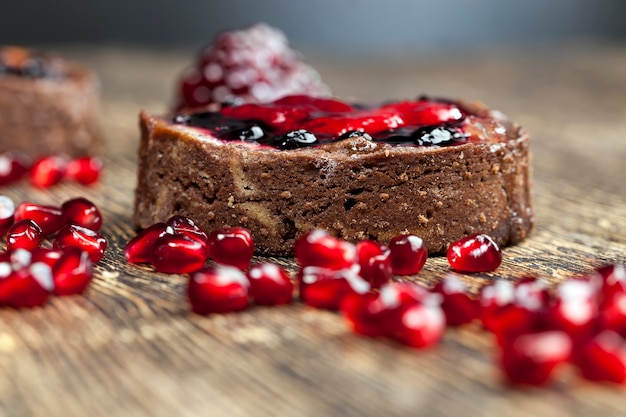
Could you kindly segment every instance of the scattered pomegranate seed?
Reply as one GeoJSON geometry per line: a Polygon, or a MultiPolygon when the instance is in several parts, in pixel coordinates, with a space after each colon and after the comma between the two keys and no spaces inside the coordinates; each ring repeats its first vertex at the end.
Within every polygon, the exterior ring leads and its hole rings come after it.
{"type": "Polygon", "coordinates": [[[515,384],[542,385],[548,382],[557,366],[564,363],[570,358],[572,351],[572,344],[569,338],[564,332],[558,331],[543,331],[545,332],[530,333],[519,335],[502,350],[502,367],[505,376],[509,382],[515,384]]]}
{"type": "Polygon", "coordinates": [[[332,236],[325,231],[320,229],[316,229],[306,233],[297,240],[294,247],[294,255],[298,263],[302,268],[310,266],[316,266],[333,270],[339,270],[351,267],[357,260],[357,253],[355,245],[332,236]]]}
{"type": "Polygon", "coordinates": [[[82,185],[91,185],[97,182],[100,177],[103,165],[102,161],[99,158],[91,156],[86,156],[72,160],[67,163],[66,172],[66,177],[82,185]]]}
{"type": "Polygon", "coordinates": [[[88,253],[90,258],[93,263],[99,262],[104,256],[107,245],[107,240],[102,235],[95,231],[73,224],[66,224],[57,234],[52,245],[56,249],[63,249],[67,247],[76,247],[88,253]]]}
{"type": "Polygon", "coordinates": [[[294,286],[285,270],[276,264],[266,263],[251,266],[247,274],[250,285],[249,294],[257,305],[274,305],[287,304],[291,302],[293,295],[294,286]]]}
{"type": "Polygon", "coordinates": [[[29,308],[44,305],[54,287],[50,267],[44,263],[34,263],[26,267],[11,271],[7,277],[0,279],[0,306],[9,306],[15,308],[29,308]]]}
{"type": "Polygon", "coordinates": [[[46,188],[59,183],[65,175],[68,162],[66,158],[58,156],[47,156],[41,158],[34,163],[30,171],[30,179],[32,184],[37,187],[46,188]]]}
{"type": "Polygon", "coordinates": [[[103,222],[101,213],[95,204],[86,198],[80,197],[65,201],[62,205],[61,209],[63,216],[63,220],[65,224],[70,223],[96,231],[100,230],[103,222]]]}
{"type": "Polygon", "coordinates": [[[467,273],[488,272],[494,271],[500,266],[502,259],[502,254],[500,249],[489,235],[481,234],[468,236],[453,243],[449,247],[447,253],[447,258],[449,263],[454,270],[467,273]]]}
{"type": "Polygon", "coordinates": [[[165,223],[157,223],[145,229],[129,241],[125,247],[124,254],[129,263],[146,263],[151,262],[152,254],[154,245],[157,240],[158,239],[166,235],[174,235],[174,230],[165,223]]]}
{"type": "Polygon", "coordinates": [[[387,247],[371,240],[366,240],[359,242],[356,246],[358,262],[360,268],[360,275],[371,284],[372,288],[380,288],[380,286],[387,283],[391,280],[393,273],[391,268],[390,251],[387,247]]]}
{"type": "Polygon", "coordinates": [[[583,377],[589,380],[595,381],[610,382],[622,384],[626,382],[626,342],[623,337],[612,331],[606,330],[599,333],[583,346],[579,355],[577,355],[576,363],[583,377]]]}
{"type": "Polygon", "coordinates": [[[561,330],[568,334],[575,342],[587,339],[595,331],[599,314],[598,310],[597,295],[598,288],[591,281],[579,279],[570,279],[560,284],[557,291],[556,299],[554,305],[549,308],[546,319],[552,328],[561,330]]]}
{"type": "Polygon", "coordinates": [[[166,234],[156,239],[152,248],[151,262],[156,271],[166,273],[189,273],[200,269],[205,263],[207,259],[205,246],[199,240],[193,239],[181,234],[175,235],[166,234]]]}
{"type": "Polygon", "coordinates": [[[0,154],[0,185],[6,185],[14,182],[22,178],[30,169],[30,163],[25,155],[19,152],[11,151],[0,154]]]}
{"type": "Polygon", "coordinates": [[[33,220],[42,230],[44,237],[55,233],[61,229],[65,224],[65,222],[62,211],[59,207],[43,205],[30,202],[22,202],[17,207],[15,211],[15,221],[18,222],[22,220],[29,219],[33,220]]]}
{"type": "Polygon", "coordinates": [[[434,345],[440,340],[445,329],[445,317],[443,312],[439,306],[415,302],[406,306],[401,307],[401,311],[398,319],[392,329],[392,337],[396,340],[411,347],[422,348],[434,345]]]}
{"type": "Polygon", "coordinates": [[[600,289],[601,303],[610,302],[611,298],[617,294],[622,294],[626,292],[626,267],[623,265],[616,264],[614,265],[607,265],[597,269],[590,274],[589,279],[596,286],[600,289]]]}
{"type": "Polygon", "coordinates": [[[54,293],[61,296],[65,295],[82,294],[89,285],[93,277],[93,267],[88,253],[74,247],[66,247],[59,259],[56,261],[52,270],[52,275],[54,282],[54,293]]]}
{"type": "Polygon", "coordinates": [[[237,267],[241,270],[247,269],[251,261],[254,251],[254,242],[249,230],[241,227],[230,227],[213,230],[209,235],[207,251],[211,259],[220,264],[237,267]]]}
{"type": "Polygon", "coordinates": [[[39,246],[44,237],[42,230],[35,222],[29,219],[25,219],[14,223],[10,228],[7,235],[7,250],[12,250],[20,248],[25,249],[32,249],[39,246]]]}
{"type": "Polygon", "coordinates": [[[64,250],[58,249],[52,249],[40,247],[36,247],[30,251],[31,263],[42,262],[53,268],[64,252],[64,250]]]}
{"type": "Polygon", "coordinates": [[[369,292],[364,294],[351,293],[346,295],[342,300],[340,306],[340,310],[354,332],[367,336],[374,337],[380,337],[388,335],[385,326],[383,326],[385,309],[380,301],[380,296],[376,293],[369,292]]]}
{"type": "Polygon", "coordinates": [[[15,206],[13,200],[9,197],[4,195],[0,195],[0,236],[6,235],[10,227],[13,225],[14,221],[15,206]]]}
{"type": "Polygon", "coordinates": [[[167,220],[166,224],[172,228],[174,234],[181,234],[185,235],[190,238],[198,240],[205,246],[207,246],[209,241],[207,234],[198,227],[192,219],[183,216],[177,215],[167,220]]]}
{"type": "Polygon", "coordinates": [[[206,266],[191,274],[187,290],[187,293],[191,306],[193,312],[204,315],[212,313],[223,313],[237,311],[245,309],[249,306],[248,295],[248,291],[249,283],[245,275],[239,269],[228,266],[206,266]]]}
{"type": "Polygon", "coordinates": [[[391,239],[388,246],[390,251],[391,268],[394,274],[401,275],[411,275],[419,273],[425,264],[428,254],[427,250],[421,238],[413,235],[400,235],[391,239]]]}
{"type": "Polygon", "coordinates": [[[468,293],[468,286],[456,276],[452,275],[448,275],[434,286],[433,292],[441,294],[443,296],[441,307],[445,315],[447,325],[452,326],[458,326],[469,323],[478,318],[480,311],[480,306],[477,300],[471,297],[468,293]]]}
{"type": "Polygon", "coordinates": [[[301,269],[298,279],[300,286],[300,297],[305,304],[319,309],[338,310],[344,297],[350,294],[362,294],[367,293],[370,289],[370,284],[358,275],[358,268],[348,268],[337,270],[315,266],[309,266],[301,269]]]}

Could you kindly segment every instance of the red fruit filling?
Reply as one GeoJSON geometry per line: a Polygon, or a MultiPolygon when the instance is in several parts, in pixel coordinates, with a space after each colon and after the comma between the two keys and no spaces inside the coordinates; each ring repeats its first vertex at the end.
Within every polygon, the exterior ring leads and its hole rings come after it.
{"type": "Polygon", "coordinates": [[[261,305],[274,305],[287,304],[291,302],[293,295],[294,286],[285,270],[276,264],[266,263],[251,266],[247,274],[250,285],[249,291],[250,295],[256,304],[261,305]]]}
{"type": "Polygon", "coordinates": [[[500,249],[496,243],[488,235],[482,234],[477,234],[466,237],[451,244],[448,249],[447,254],[447,258],[452,268],[457,271],[466,273],[489,272],[496,270],[499,267],[502,260],[502,254],[500,249]]]}
{"type": "Polygon", "coordinates": [[[209,235],[207,249],[209,257],[218,263],[225,265],[233,266],[243,270],[247,269],[250,263],[254,253],[254,242],[249,230],[241,227],[231,227],[227,228],[223,228],[212,231],[209,235]]]}
{"type": "Polygon", "coordinates": [[[191,306],[193,312],[204,315],[212,313],[224,313],[242,310],[249,306],[248,293],[249,282],[245,275],[239,269],[228,266],[206,266],[191,274],[187,289],[187,293],[191,306]]]}
{"type": "Polygon", "coordinates": [[[195,67],[187,72],[181,79],[178,108],[196,107],[237,100],[250,103],[271,101],[289,94],[328,95],[329,89],[320,80],[315,70],[303,62],[299,54],[289,48],[286,37],[278,30],[263,24],[257,24],[247,29],[222,33],[215,39],[214,43],[203,51],[195,67]]]}
{"type": "Polygon", "coordinates": [[[456,103],[422,97],[414,101],[405,101],[377,106],[352,105],[333,99],[323,99],[302,95],[297,95],[262,104],[246,104],[239,106],[227,106],[218,111],[181,114],[174,117],[173,122],[209,131],[213,136],[226,141],[238,141],[249,144],[260,145],[286,150],[318,145],[359,136],[375,141],[399,145],[426,146],[448,146],[461,144],[471,140],[480,140],[480,134],[470,134],[471,129],[465,129],[466,118],[480,118],[470,114],[456,103]]]}
{"type": "Polygon", "coordinates": [[[425,263],[428,256],[427,250],[421,238],[413,235],[401,235],[391,239],[388,245],[390,252],[391,267],[394,274],[401,275],[411,275],[419,273],[425,263]]]}

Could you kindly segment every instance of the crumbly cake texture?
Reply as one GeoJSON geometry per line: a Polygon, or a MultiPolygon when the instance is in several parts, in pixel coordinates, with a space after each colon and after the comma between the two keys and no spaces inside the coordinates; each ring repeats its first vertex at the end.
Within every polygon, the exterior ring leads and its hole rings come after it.
{"type": "MultiPolygon", "coordinates": [[[[179,213],[194,219],[201,228],[208,230],[226,226],[242,226],[251,230],[258,254],[291,255],[296,238],[313,228],[321,228],[350,241],[372,239],[385,243],[398,234],[411,233],[422,238],[430,253],[444,253],[451,243],[469,234],[486,232],[500,245],[517,243],[526,237],[534,223],[531,199],[531,177],[529,137],[522,128],[509,122],[499,113],[489,111],[481,105],[464,105],[475,114],[496,118],[507,130],[497,129],[480,141],[445,147],[396,146],[355,137],[315,147],[285,151],[251,146],[237,142],[224,142],[188,126],[176,125],[144,112],[140,114],[141,137],[134,220],[137,226],[143,228],[179,213]]],[[[485,132],[484,126],[478,123],[470,128],[485,132]]]]}
{"type": "Polygon", "coordinates": [[[0,152],[11,150],[19,150],[33,157],[54,154],[66,154],[72,157],[97,154],[101,148],[101,139],[98,120],[99,104],[99,81],[95,73],[74,63],[54,56],[46,57],[46,62],[60,75],[51,77],[26,77],[11,75],[0,75],[0,152]]]}

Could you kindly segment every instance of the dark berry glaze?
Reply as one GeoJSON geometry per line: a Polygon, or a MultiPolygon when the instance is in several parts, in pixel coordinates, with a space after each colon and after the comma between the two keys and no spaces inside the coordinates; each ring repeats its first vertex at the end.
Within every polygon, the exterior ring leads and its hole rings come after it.
{"type": "Polygon", "coordinates": [[[0,77],[7,76],[15,76],[27,78],[57,78],[61,76],[60,71],[52,63],[49,57],[43,54],[34,53],[22,48],[5,46],[0,46],[0,77]]]}
{"type": "Polygon", "coordinates": [[[288,96],[267,104],[223,105],[220,111],[179,114],[173,118],[174,123],[193,127],[208,131],[216,138],[226,141],[237,141],[284,150],[315,146],[358,136],[377,142],[403,146],[453,146],[482,139],[474,125],[478,125],[483,129],[494,121],[484,114],[478,115],[459,103],[453,101],[421,97],[413,101],[402,101],[387,103],[377,106],[352,105],[333,99],[297,95],[288,96]]]}

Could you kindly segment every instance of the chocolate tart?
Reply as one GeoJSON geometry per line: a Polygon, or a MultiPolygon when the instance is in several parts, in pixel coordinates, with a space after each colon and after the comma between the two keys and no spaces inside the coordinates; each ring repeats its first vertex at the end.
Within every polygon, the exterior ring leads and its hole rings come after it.
{"type": "Polygon", "coordinates": [[[66,154],[73,157],[97,153],[100,148],[100,132],[98,124],[99,94],[99,81],[94,72],[56,56],[31,51],[15,47],[0,47],[0,152],[11,150],[19,150],[33,157],[54,154],[66,154]]]}
{"type": "Polygon", "coordinates": [[[375,106],[348,105],[335,100],[293,96],[265,105],[250,104],[224,108],[219,111],[183,114],[167,120],[142,111],[140,115],[141,136],[134,219],[137,226],[144,228],[178,214],[192,218],[205,231],[227,226],[242,226],[251,230],[258,254],[290,255],[296,238],[314,228],[321,228],[349,241],[373,239],[384,243],[396,235],[410,233],[421,237],[430,253],[443,253],[450,243],[470,234],[487,233],[500,245],[517,243],[526,237],[534,223],[531,198],[531,175],[529,137],[523,128],[481,104],[424,98],[375,106]]]}

